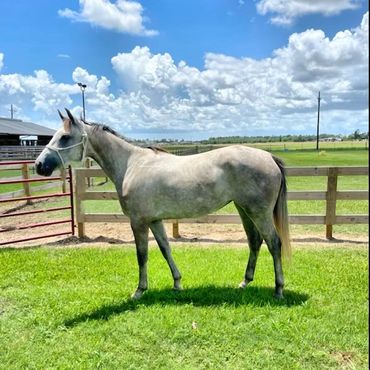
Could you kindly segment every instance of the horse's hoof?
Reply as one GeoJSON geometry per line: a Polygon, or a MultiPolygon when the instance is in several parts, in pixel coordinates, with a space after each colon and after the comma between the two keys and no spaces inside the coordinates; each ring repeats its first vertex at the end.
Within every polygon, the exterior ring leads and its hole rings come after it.
{"type": "Polygon", "coordinates": [[[131,299],[134,300],[139,300],[143,295],[145,291],[146,290],[140,289],[138,289],[131,295],[131,299]]]}
{"type": "Polygon", "coordinates": [[[246,281],[242,281],[238,286],[238,288],[243,289],[245,289],[247,285],[245,282],[246,281]]]}
{"type": "Polygon", "coordinates": [[[251,281],[245,280],[243,280],[238,286],[238,288],[243,289],[245,289],[250,282],[251,281]]]}
{"type": "Polygon", "coordinates": [[[184,290],[183,289],[181,283],[181,278],[177,278],[179,279],[174,279],[174,281],[173,290],[178,291],[184,290]]]}
{"type": "Polygon", "coordinates": [[[175,292],[179,292],[183,291],[183,289],[181,285],[175,285],[173,288],[173,289],[175,292]]]}
{"type": "Polygon", "coordinates": [[[284,298],[283,294],[281,293],[274,293],[274,298],[278,300],[283,300],[284,298]]]}

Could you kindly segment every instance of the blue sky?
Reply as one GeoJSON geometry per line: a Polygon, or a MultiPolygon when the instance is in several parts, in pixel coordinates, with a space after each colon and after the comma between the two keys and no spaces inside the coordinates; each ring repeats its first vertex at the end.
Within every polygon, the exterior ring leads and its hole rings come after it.
{"type": "Polygon", "coordinates": [[[358,129],[367,132],[368,106],[368,2],[359,0],[286,1],[270,0],[141,0],[136,1],[116,0],[53,0],[15,1],[1,0],[0,5],[0,116],[8,116],[11,103],[16,107],[16,117],[54,127],[59,125],[56,109],[70,108],[78,115],[81,111],[81,95],[76,82],[87,83],[86,98],[87,118],[106,123],[128,136],[139,138],[173,138],[196,139],[214,136],[243,135],[298,134],[315,133],[317,91],[322,90],[322,132],[348,133],[358,129]]]}

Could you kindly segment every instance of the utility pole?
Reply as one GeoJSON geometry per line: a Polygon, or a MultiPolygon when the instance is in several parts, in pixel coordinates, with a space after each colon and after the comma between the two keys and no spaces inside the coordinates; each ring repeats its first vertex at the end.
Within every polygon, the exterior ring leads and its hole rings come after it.
{"type": "Polygon", "coordinates": [[[82,95],[83,112],[83,117],[84,121],[86,119],[85,112],[85,90],[87,86],[86,84],[83,84],[79,82],[78,85],[80,87],[82,95]]]}
{"type": "Polygon", "coordinates": [[[10,112],[11,114],[11,118],[13,121],[14,117],[14,112],[16,111],[13,106],[13,104],[11,104],[10,112]]]}
{"type": "Polygon", "coordinates": [[[320,91],[319,90],[318,97],[318,103],[317,120],[317,135],[316,146],[316,150],[319,151],[319,132],[320,116],[320,103],[321,99],[320,95],[320,91]]]}

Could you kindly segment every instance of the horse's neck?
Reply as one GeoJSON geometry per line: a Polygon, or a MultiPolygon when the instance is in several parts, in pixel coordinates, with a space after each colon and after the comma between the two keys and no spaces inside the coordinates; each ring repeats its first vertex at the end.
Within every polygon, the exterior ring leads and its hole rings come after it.
{"type": "Polygon", "coordinates": [[[117,188],[121,185],[126,172],[129,158],[137,148],[125,141],[107,132],[100,132],[98,133],[88,134],[88,140],[89,144],[87,152],[87,156],[93,158],[101,167],[109,178],[114,182],[117,188]]]}

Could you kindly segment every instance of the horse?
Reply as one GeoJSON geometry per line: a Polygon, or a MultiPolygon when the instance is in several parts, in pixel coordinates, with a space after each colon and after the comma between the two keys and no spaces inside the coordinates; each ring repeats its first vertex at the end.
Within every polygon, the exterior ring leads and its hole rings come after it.
{"type": "Polygon", "coordinates": [[[261,245],[264,240],[273,259],[275,278],[275,298],[283,298],[284,279],[282,265],[282,257],[289,257],[291,253],[287,206],[287,188],[284,162],[265,151],[241,145],[233,145],[198,154],[185,156],[177,156],[162,150],[141,147],[131,144],[115,131],[106,125],[88,122],[82,118],[79,120],[66,108],[67,117],[57,110],[63,124],[35,161],[36,170],[39,175],[50,176],[56,168],[63,167],[74,161],[81,161],[88,157],[92,158],[98,163],[115,186],[123,213],[129,217],[135,241],[139,274],[139,280],[137,288],[132,295],[132,299],[139,299],[148,288],[147,266],[148,256],[148,234],[150,229],[172,273],[174,290],[181,290],[181,274],[174,261],[163,223],[167,219],[193,218],[214,212],[229,203],[234,202],[247,235],[250,252],[243,280],[238,287],[245,288],[254,278],[256,264],[261,245]]]}

